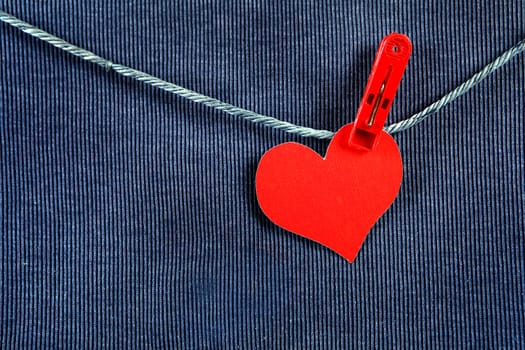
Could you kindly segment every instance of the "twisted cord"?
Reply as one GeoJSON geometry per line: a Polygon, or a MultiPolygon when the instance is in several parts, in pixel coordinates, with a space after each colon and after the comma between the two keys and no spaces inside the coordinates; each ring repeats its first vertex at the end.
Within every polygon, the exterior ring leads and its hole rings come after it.
{"type": "MultiPolygon", "coordinates": [[[[311,137],[321,139],[331,139],[335,133],[328,130],[321,130],[297,125],[235,106],[230,104],[163,80],[138,70],[120,64],[114,63],[87,50],[80,48],[0,10],[0,20],[36,38],[46,42],[60,49],[89,62],[94,63],[102,67],[107,71],[113,70],[117,73],[187,99],[227,113],[229,115],[269,127],[305,137],[311,137]]],[[[392,134],[406,130],[421,122],[469,90],[496,70],[507,63],[516,56],[525,51],[525,40],[522,40],[494,60],[466,81],[421,111],[404,120],[385,127],[385,131],[392,134]]]]}
{"type": "Polygon", "coordinates": [[[457,98],[465,93],[498,69],[509,62],[512,58],[525,51],[525,40],[522,40],[487,65],[466,81],[436,101],[419,112],[406,119],[386,127],[385,130],[391,134],[405,130],[421,122],[457,98]]]}

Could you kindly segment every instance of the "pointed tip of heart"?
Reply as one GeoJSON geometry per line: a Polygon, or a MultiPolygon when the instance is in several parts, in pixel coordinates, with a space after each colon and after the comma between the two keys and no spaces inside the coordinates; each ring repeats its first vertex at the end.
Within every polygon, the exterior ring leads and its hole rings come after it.
{"type": "Polygon", "coordinates": [[[329,249],[333,251],[350,263],[354,263],[355,260],[361,247],[360,245],[357,249],[353,248],[352,251],[350,251],[344,252],[333,249],[329,247],[329,249]]]}
{"type": "Polygon", "coordinates": [[[354,262],[357,255],[358,254],[355,254],[351,257],[347,257],[343,256],[343,257],[347,262],[352,263],[354,262]]]}

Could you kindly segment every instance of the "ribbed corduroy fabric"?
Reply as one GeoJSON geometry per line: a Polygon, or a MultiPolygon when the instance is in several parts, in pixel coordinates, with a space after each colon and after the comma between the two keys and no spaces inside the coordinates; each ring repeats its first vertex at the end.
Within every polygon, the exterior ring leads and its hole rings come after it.
{"type": "MultiPolygon", "coordinates": [[[[422,124],[395,136],[404,158],[404,180],[398,199],[372,230],[353,265],[327,249],[278,228],[266,219],[256,203],[253,181],[258,160],[268,148],[286,141],[299,141],[323,153],[328,143],[294,136],[238,120],[91,65],[1,23],[0,28],[0,170],[1,177],[0,290],[0,348],[64,348],[297,349],[310,348],[525,348],[524,105],[525,58],[520,56],[422,124]]],[[[42,3],[1,1],[1,9],[99,55],[250,110],[305,126],[334,130],[353,120],[380,40],[392,31],[406,33],[413,41],[413,55],[393,106],[390,121],[402,120],[442,96],[525,36],[524,2],[362,1],[223,2],[56,1],[42,3]]]]}

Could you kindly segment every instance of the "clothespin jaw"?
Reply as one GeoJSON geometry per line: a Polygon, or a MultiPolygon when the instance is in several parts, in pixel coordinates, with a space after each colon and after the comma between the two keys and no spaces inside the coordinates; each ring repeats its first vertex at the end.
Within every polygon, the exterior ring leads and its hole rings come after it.
{"type": "Polygon", "coordinates": [[[354,126],[349,138],[349,144],[367,150],[372,150],[377,142],[385,123],[398,87],[403,75],[412,50],[412,45],[410,39],[405,35],[396,33],[392,33],[384,38],[380,44],[375,59],[355,121],[354,126]]]}

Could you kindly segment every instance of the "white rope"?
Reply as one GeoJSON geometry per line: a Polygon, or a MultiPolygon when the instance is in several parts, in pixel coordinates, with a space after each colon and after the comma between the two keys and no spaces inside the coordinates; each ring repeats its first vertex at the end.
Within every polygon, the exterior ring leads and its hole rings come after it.
{"type": "MultiPolygon", "coordinates": [[[[320,139],[330,139],[335,135],[333,131],[315,129],[297,125],[268,116],[263,115],[227,103],[163,80],[140,71],[126,66],[114,63],[87,50],[78,47],[29,24],[0,10],[0,20],[28,34],[82,59],[99,65],[108,70],[112,70],[122,75],[139,81],[190,100],[227,113],[233,116],[276,129],[306,137],[312,137],[320,139]]],[[[393,134],[411,128],[442,108],[446,105],[465,93],[496,70],[507,63],[514,57],[525,50],[525,40],[522,40],[475,74],[469,79],[447,94],[421,111],[404,120],[385,127],[385,131],[393,134]]]]}

